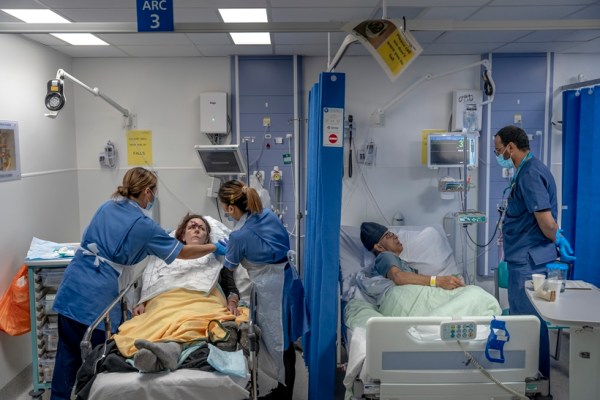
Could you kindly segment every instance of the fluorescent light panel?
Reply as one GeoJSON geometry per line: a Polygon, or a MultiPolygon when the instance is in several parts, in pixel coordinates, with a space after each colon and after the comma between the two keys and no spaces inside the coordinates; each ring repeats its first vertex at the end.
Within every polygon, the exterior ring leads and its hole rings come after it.
{"type": "Polygon", "coordinates": [[[56,37],[72,45],[91,45],[95,46],[100,45],[110,45],[99,38],[89,33],[51,33],[51,35],[56,37]]]}
{"type": "Polygon", "coordinates": [[[250,8],[246,9],[218,9],[219,13],[220,13],[222,18],[225,23],[243,23],[264,22],[268,22],[267,14],[266,9],[262,8],[250,8]]]}
{"type": "Polygon", "coordinates": [[[269,32],[246,32],[248,33],[240,32],[231,32],[230,34],[233,40],[235,45],[269,45],[271,44],[269,32]]]}
{"type": "Polygon", "coordinates": [[[15,17],[27,23],[71,23],[69,21],[52,11],[47,9],[2,9],[2,11],[15,17]]]}

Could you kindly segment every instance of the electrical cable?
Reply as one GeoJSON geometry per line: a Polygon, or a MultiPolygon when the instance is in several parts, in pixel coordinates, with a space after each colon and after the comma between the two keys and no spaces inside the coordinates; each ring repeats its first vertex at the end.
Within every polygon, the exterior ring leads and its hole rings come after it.
{"type": "Polygon", "coordinates": [[[349,124],[349,156],[348,163],[349,161],[348,168],[348,174],[351,179],[353,173],[353,169],[352,142],[353,120],[353,116],[349,114],[348,118],[349,124]]]}
{"type": "Polygon", "coordinates": [[[247,172],[246,174],[247,178],[247,185],[250,185],[250,172],[249,155],[248,140],[245,140],[246,148],[246,154],[247,172]]]}
{"type": "Polygon", "coordinates": [[[217,210],[220,222],[223,223],[222,215],[221,214],[221,210],[219,206],[218,199],[219,198],[215,197],[215,203],[217,210]]]}
{"type": "Polygon", "coordinates": [[[525,400],[529,400],[529,398],[504,384],[497,379],[488,371],[482,366],[479,363],[471,354],[464,349],[460,340],[457,340],[458,345],[467,357],[472,364],[485,376],[497,385],[508,392],[521,399],[525,400]]]}

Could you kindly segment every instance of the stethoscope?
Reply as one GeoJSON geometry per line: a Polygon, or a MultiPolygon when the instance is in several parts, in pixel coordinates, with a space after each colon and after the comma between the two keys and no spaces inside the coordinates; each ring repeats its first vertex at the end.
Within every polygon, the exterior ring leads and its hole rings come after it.
{"type": "Polygon", "coordinates": [[[505,188],[503,192],[502,199],[502,210],[500,219],[499,223],[501,227],[508,208],[508,201],[512,198],[515,186],[516,186],[517,178],[521,169],[525,163],[533,157],[532,153],[530,151],[521,162],[521,163],[512,177],[510,185],[505,188]],[[507,191],[509,191],[508,196],[506,196],[507,191]]]}

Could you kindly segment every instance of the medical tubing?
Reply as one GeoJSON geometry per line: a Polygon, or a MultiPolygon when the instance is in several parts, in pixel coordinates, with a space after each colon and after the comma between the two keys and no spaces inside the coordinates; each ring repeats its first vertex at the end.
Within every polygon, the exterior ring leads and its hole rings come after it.
{"type": "Polygon", "coordinates": [[[505,385],[490,374],[485,368],[481,366],[475,358],[468,352],[464,349],[460,340],[457,340],[458,345],[467,357],[480,372],[493,382],[508,392],[516,396],[520,399],[529,400],[529,397],[526,396],[505,385]]]}

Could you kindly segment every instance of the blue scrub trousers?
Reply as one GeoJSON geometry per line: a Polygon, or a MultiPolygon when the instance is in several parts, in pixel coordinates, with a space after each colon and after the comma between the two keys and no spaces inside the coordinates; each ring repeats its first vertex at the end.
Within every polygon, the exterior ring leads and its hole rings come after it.
{"type": "MultiPolygon", "coordinates": [[[[73,387],[75,383],[77,372],[82,364],[80,343],[84,336],[88,326],[71,319],[58,313],[58,330],[59,338],[51,387],[51,400],[70,400],[73,387]]],[[[91,342],[93,348],[105,342],[105,332],[101,330],[97,329],[92,332],[91,342]]]]}
{"type": "Polygon", "coordinates": [[[508,290],[509,311],[510,315],[536,315],[540,321],[539,364],[539,371],[546,378],[550,379],[550,361],[549,338],[547,325],[536,310],[528,298],[525,291],[525,282],[532,279],[532,274],[537,273],[546,274],[546,264],[535,265],[530,257],[529,264],[517,264],[508,262],[508,271],[509,275],[508,290]]]}

